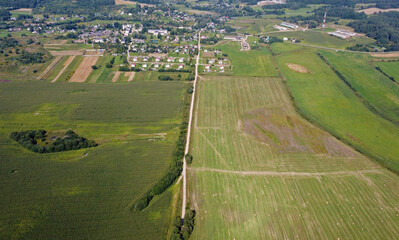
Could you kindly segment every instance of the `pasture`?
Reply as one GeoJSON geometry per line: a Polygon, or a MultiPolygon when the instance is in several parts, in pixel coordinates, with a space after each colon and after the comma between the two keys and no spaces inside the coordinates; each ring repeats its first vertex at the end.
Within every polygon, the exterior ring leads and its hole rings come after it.
{"type": "Polygon", "coordinates": [[[393,77],[397,83],[398,81],[399,83],[399,63],[398,61],[390,62],[384,62],[380,61],[382,62],[375,62],[374,65],[381,68],[382,71],[391,77],[393,77]]]}
{"type": "MultiPolygon", "coordinates": [[[[279,67],[287,81],[289,87],[295,102],[302,113],[313,122],[319,125],[340,139],[353,146],[358,150],[378,161],[383,165],[395,171],[399,171],[399,149],[395,147],[399,145],[399,126],[389,121],[384,119],[370,110],[367,106],[316,54],[313,50],[303,49],[302,51],[288,52],[278,55],[277,60],[279,67]],[[286,64],[291,63],[301,65],[313,72],[306,74],[293,71],[286,64]]],[[[388,97],[389,93],[384,84],[389,84],[386,79],[376,80],[372,83],[367,83],[368,79],[353,79],[350,81],[362,81],[377,90],[370,89],[358,90],[362,94],[368,94],[369,91],[385,92],[388,97]]],[[[356,74],[362,74],[363,67],[359,69],[356,74]]],[[[373,103],[377,105],[377,102],[369,96],[373,103]]],[[[383,97],[380,101],[384,101],[383,97]]]]}
{"type": "Polygon", "coordinates": [[[281,79],[276,77],[215,77],[203,76],[199,82],[191,152],[194,158],[193,162],[188,171],[190,204],[197,209],[196,224],[192,239],[345,239],[358,238],[391,239],[398,234],[399,210],[395,205],[399,198],[398,177],[394,174],[345,145],[326,132],[314,126],[300,117],[294,109],[281,79]]]}
{"type": "Polygon", "coordinates": [[[236,76],[251,76],[255,77],[266,76],[276,76],[277,74],[271,60],[271,55],[269,51],[265,48],[261,48],[257,50],[244,51],[240,51],[240,46],[239,42],[228,42],[230,43],[223,45],[215,47],[220,50],[224,53],[227,53],[231,63],[233,66],[233,74],[236,76]]]}
{"type": "Polygon", "coordinates": [[[372,59],[369,55],[363,54],[333,53],[325,51],[321,51],[321,53],[334,68],[342,74],[358,94],[377,112],[387,119],[394,122],[399,123],[399,87],[392,81],[384,75],[375,69],[371,63],[372,59]]]}
{"type": "Polygon", "coordinates": [[[133,213],[130,209],[132,203],[152,186],[169,166],[177,137],[180,124],[183,98],[187,86],[181,82],[142,82],[123,85],[74,83],[35,82],[0,82],[0,147],[1,157],[0,178],[2,189],[0,200],[0,239],[58,239],[62,236],[67,239],[162,239],[166,237],[173,209],[172,204],[175,200],[176,189],[172,188],[154,199],[148,208],[138,213],[133,213]],[[100,144],[96,148],[57,153],[37,154],[25,149],[9,137],[11,131],[15,131],[46,128],[50,131],[60,131],[71,129],[80,135],[94,140],[100,144]]]}
{"type": "Polygon", "coordinates": [[[300,31],[282,32],[270,33],[270,36],[273,36],[281,38],[285,37],[290,38],[295,38],[301,41],[301,43],[306,44],[319,46],[326,47],[341,49],[345,49],[347,47],[353,46],[357,44],[370,44],[374,42],[374,40],[366,37],[362,37],[347,39],[343,39],[336,37],[334,37],[324,32],[312,30],[304,31],[300,31]]]}

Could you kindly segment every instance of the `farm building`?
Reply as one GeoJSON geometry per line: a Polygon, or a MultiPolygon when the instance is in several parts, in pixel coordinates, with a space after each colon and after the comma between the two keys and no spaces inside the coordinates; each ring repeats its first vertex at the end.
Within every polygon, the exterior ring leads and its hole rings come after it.
{"type": "Polygon", "coordinates": [[[162,36],[168,34],[168,30],[156,29],[151,29],[147,31],[149,32],[147,33],[150,33],[156,36],[160,35],[162,36]]]}
{"type": "Polygon", "coordinates": [[[283,22],[279,25],[286,27],[291,28],[296,30],[299,26],[297,25],[285,22],[283,22]]]}

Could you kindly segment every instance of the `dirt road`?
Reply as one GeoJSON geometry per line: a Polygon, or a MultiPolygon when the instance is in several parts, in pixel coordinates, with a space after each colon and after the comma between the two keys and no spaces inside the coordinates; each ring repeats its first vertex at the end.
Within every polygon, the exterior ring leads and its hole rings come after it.
{"type": "MultiPolygon", "coordinates": [[[[201,47],[200,43],[201,35],[201,30],[198,35],[198,53],[195,66],[195,78],[193,84],[193,90],[190,107],[189,119],[187,132],[187,136],[185,149],[185,153],[184,155],[188,154],[189,151],[191,130],[193,115],[194,105],[195,99],[196,87],[198,76],[198,70],[200,55],[200,51],[201,47]]],[[[182,207],[182,211],[181,216],[184,220],[186,206],[187,198],[187,164],[184,156],[183,158],[183,168],[182,172],[183,184],[183,190],[182,207]]]]}

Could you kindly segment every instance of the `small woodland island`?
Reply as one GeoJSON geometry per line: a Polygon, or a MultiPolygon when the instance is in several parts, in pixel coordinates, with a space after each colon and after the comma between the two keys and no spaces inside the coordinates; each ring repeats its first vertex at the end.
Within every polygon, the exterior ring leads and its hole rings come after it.
{"type": "Polygon", "coordinates": [[[59,152],[94,147],[99,145],[92,140],[89,140],[76,134],[74,131],[70,130],[66,131],[65,135],[61,136],[52,136],[50,139],[46,130],[29,130],[25,131],[15,132],[11,133],[10,137],[19,143],[26,148],[34,152],[40,153],[44,153],[59,152]]]}

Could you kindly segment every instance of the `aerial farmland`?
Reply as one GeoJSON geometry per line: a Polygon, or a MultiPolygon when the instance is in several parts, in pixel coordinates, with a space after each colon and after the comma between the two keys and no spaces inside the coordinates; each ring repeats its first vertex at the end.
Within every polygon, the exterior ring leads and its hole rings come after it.
{"type": "Polygon", "coordinates": [[[8,1],[0,1],[0,239],[166,239],[171,240],[222,239],[397,239],[399,234],[399,73],[398,4],[393,0],[359,1],[321,1],[316,0],[250,1],[237,0],[225,2],[206,1],[148,0],[8,1]]]}

